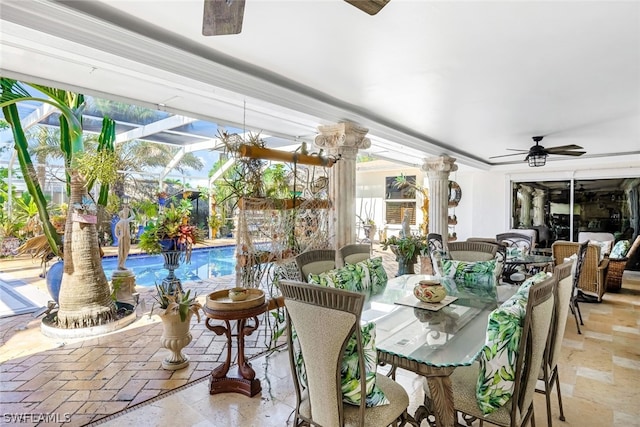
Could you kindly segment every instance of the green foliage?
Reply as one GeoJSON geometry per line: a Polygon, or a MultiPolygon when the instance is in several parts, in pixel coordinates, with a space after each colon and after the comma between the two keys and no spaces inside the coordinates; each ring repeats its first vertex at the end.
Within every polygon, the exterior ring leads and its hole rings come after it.
{"type": "Polygon", "coordinates": [[[401,238],[401,237],[392,236],[387,239],[380,242],[381,245],[384,250],[390,248],[397,254],[409,259],[413,259],[419,255],[426,255],[428,252],[428,243],[425,235],[412,235],[410,236],[401,238]]]}
{"type": "Polygon", "coordinates": [[[88,182],[98,181],[102,184],[110,184],[116,181],[117,177],[117,173],[118,159],[116,153],[112,151],[103,150],[95,152],[84,152],[76,158],[78,169],[88,182]]]}
{"type": "Polygon", "coordinates": [[[160,308],[165,310],[165,314],[178,313],[180,316],[181,321],[185,321],[189,311],[193,311],[198,317],[198,322],[200,319],[199,314],[199,310],[202,306],[196,299],[197,295],[194,293],[191,297],[191,290],[189,290],[185,293],[172,289],[168,283],[159,284],[155,285],[158,294],[154,297],[160,308]]]}
{"type": "Polygon", "coordinates": [[[191,202],[187,199],[182,199],[177,206],[172,202],[167,205],[159,215],[156,222],[150,222],[144,229],[137,247],[150,254],[160,253],[162,250],[160,243],[163,240],[171,239],[180,245],[184,245],[188,252],[194,244],[204,241],[203,232],[196,227],[188,223],[190,218],[192,206],[191,202]]]}

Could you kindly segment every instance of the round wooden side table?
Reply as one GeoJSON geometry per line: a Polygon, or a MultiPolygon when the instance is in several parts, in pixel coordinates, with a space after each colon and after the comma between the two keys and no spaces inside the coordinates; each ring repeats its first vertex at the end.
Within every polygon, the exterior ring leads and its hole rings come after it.
{"type": "Polygon", "coordinates": [[[252,334],[259,327],[258,315],[267,311],[268,303],[266,302],[258,306],[251,308],[235,310],[216,310],[204,305],[203,310],[207,318],[205,323],[206,327],[217,335],[226,335],[227,341],[227,350],[225,362],[214,369],[211,374],[210,381],[210,394],[229,392],[239,393],[252,397],[261,391],[261,385],[259,380],[255,378],[255,372],[246,358],[244,352],[244,337],[252,334]],[[232,337],[237,339],[237,355],[238,375],[229,374],[232,354],[232,337]],[[237,332],[233,334],[230,321],[237,321],[237,332]],[[216,320],[224,320],[225,326],[212,324],[216,320]],[[252,319],[252,323],[247,322],[252,319]]]}

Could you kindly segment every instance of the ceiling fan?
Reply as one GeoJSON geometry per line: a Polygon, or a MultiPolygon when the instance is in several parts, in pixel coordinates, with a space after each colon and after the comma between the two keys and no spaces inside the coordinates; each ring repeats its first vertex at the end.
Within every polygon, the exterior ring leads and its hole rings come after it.
{"type": "Polygon", "coordinates": [[[507,149],[511,151],[520,151],[517,153],[489,157],[490,159],[511,156],[522,155],[526,153],[525,161],[527,161],[530,167],[538,167],[546,165],[546,157],[552,154],[557,155],[580,156],[586,153],[585,151],[573,151],[576,150],[582,150],[583,147],[574,144],[568,145],[545,148],[544,146],[539,145],[539,143],[543,138],[543,136],[536,136],[532,137],[535,144],[527,150],[517,149],[507,149]]]}
{"type": "MultiPolygon", "coordinates": [[[[203,26],[202,33],[205,36],[237,34],[241,33],[245,3],[245,0],[204,0],[203,26]]],[[[390,0],[345,0],[346,2],[371,15],[378,13],[390,0]]]]}

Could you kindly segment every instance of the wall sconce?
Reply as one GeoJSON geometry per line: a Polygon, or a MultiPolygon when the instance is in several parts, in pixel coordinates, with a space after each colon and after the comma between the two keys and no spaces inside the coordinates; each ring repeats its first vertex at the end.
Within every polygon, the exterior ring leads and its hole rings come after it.
{"type": "Polygon", "coordinates": [[[546,163],[546,154],[535,154],[527,156],[528,165],[531,167],[540,167],[545,165],[546,163]]]}

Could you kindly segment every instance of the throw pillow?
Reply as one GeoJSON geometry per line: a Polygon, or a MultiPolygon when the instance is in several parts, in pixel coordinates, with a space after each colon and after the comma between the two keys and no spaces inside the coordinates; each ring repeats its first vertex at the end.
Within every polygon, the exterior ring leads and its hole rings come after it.
{"type": "Polygon", "coordinates": [[[349,264],[342,268],[330,270],[319,274],[309,274],[308,279],[308,283],[314,284],[326,287],[348,290],[348,291],[369,293],[370,285],[370,280],[363,280],[362,271],[357,271],[355,265],[349,264]]]}
{"type": "MultiPolygon", "coordinates": [[[[377,353],[375,345],[375,338],[376,334],[375,323],[369,323],[361,327],[362,342],[365,361],[365,377],[367,394],[365,400],[367,407],[386,405],[390,403],[379,386],[376,385],[377,353]]],[[[348,404],[359,405],[361,400],[361,376],[359,370],[356,333],[350,337],[344,352],[341,367],[341,388],[344,402],[348,404]]],[[[292,334],[297,376],[303,389],[307,387],[307,379],[304,361],[294,328],[292,334]]]]}
{"type": "Polygon", "coordinates": [[[515,364],[520,343],[528,299],[529,291],[532,285],[541,281],[548,277],[546,273],[540,272],[525,281],[513,296],[490,314],[485,340],[485,345],[480,353],[479,362],[480,366],[476,389],[476,397],[480,408],[485,415],[491,413],[508,402],[512,395],[515,383],[515,364]]]}
{"type": "Polygon", "coordinates": [[[630,241],[628,240],[622,240],[617,242],[611,251],[609,258],[615,259],[624,258],[627,254],[631,246],[630,241]]]}
{"type": "Polygon", "coordinates": [[[606,255],[607,256],[611,251],[613,241],[602,241],[590,240],[589,243],[592,244],[596,245],[600,247],[599,258],[600,261],[602,261],[606,255]]]}
{"type": "Polygon", "coordinates": [[[378,257],[374,258],[369,258],[357,264],[362,264],[362,269],[368,269],[371,283],[370,290],[371,288],[371,295],[375,295],[383,292],[386,287],[388,281],[388,277],[383,265],[382,261],[382,257],[378,257]]]}
{"type": "Polygon", "coordinates": [[[480,297],[492,298],[493,299],[497,297],[497,279],[496,275],[497,261],[495,259],[488,261],[467,262],[455,260],[442,260],[442,277],[452,278],[455,281],[457,289],[461,291],[466,291],[480,297]]]}
{"type": "Polygon", "coordinates": [[[380,293],[385,289],[388,279],[386,272],[383,266],[381,256],[374,258],[370,258],[355,264],[347,264],[343,267],[318,274],[309,274],[308,282],[322,286],[348,290],[354,292],[363,292],[368,296],[380,293]]]}

